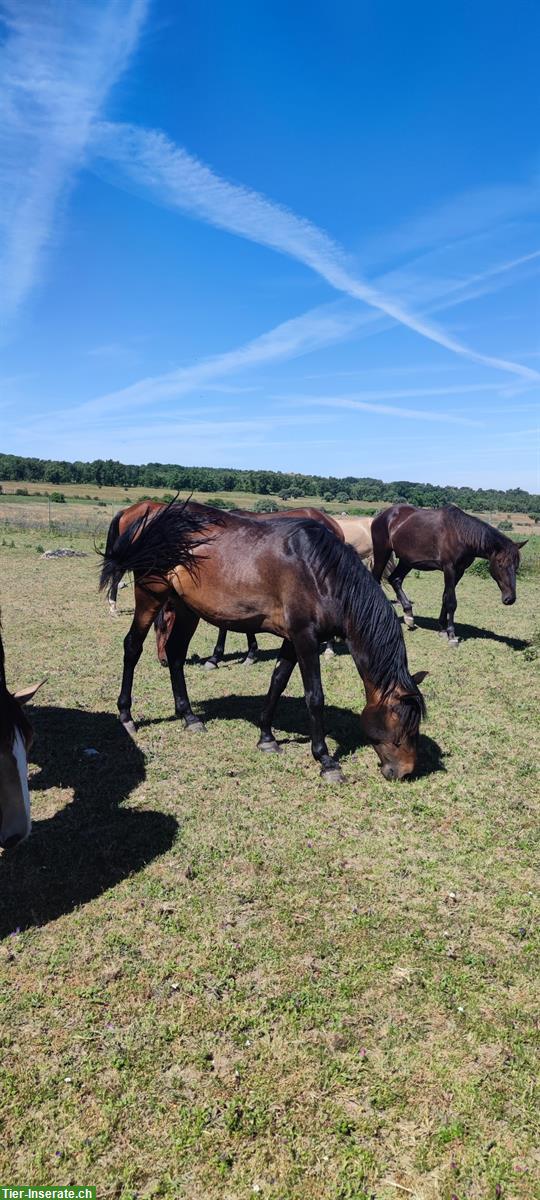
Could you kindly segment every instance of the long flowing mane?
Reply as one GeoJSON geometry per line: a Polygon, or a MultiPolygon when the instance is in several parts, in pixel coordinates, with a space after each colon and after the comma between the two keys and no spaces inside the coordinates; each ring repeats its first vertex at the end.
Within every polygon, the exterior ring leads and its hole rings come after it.
{"type": "Polygon", "coordinates": [[[477,517],[469,515],[457,506],[451,504],[446,506],[443,511],[448,515],[457,531],[471,550],[475,550],[479,556],[488,557],[498,551],[507,550],[511,557],[520,554],[514,542],[497,529],[477,517]]]}
{"type": "Polygon", "coordinates": [[[420,720],[425,714],[425,702],[409,672],[406,651],[400,624],[394,611],[379,585],[363,563],[352,545],[340,542],[323,526],[313,521],[297,526],[289,539],[312,574],[321,594],[331,596],[336,608],[337,625],[341,626],[347,639],[360,642],[368,676],[384,700],[398,685],[406,693],[408,702],[405,715],[409,733],[417,730],[420,720]]]}

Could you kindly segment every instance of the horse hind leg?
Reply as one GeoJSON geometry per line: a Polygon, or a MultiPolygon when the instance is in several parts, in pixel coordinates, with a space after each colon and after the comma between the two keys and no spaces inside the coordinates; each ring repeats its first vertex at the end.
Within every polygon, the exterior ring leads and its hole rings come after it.
{"type": "Polygon", "coordinates": [[[217,669],[223,659],[224,655],[226,640],[226,636],[227,632],[225,627],[219,627],[219,631],[218,638],[211,656],[203,664],[205,670],[210,670],[217,669]]]}
{"type": "Polygon", "coordinates": [[[406,594],[402,586],[403,580],[412,568],[400,561],[395,569],[390,575],[388,581],[394,589],[398,600],[402,607],[405,625],[412,630],[416,629],[414,618],[412,602],[406,594]]]}
{"type": "Polygon", "coordinates": [[[242,665],[249,666],[254,664],[258,658],[258,645],[257,640],[254,634],[248,632],[247,636],[248,650],[246,656],[242,661],[242,665]]]}
{"type": "Polygon", "coordinates": [[[154,619],[162,605],[162,599],[154,599],[144,590],[136,586],[135,591],[135,612],[131,627],[124,640],[124,656],[121,688],[117,703],[121,723],[132,737],[136,731],[131,711],[132,705],[132,691],[134,672],[141,655],[145,639],[154,619]]]}
{"type": "Polygon", "coordinates": [[[206,728],[202,720],[193,713],[188,695],[184,672],[184,665],[189,645],[199,621],[199,616],[183,606],[177,610],[176,619],[166,645],[166,650],[175,707],[175,716],[184,720],[187,730],[191,732],[206,732],[206,728]]]}

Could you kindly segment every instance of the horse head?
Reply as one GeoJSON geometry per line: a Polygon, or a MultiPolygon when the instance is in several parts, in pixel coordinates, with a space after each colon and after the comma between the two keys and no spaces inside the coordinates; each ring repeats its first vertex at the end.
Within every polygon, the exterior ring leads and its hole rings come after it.
{"type": "Polygon", "coordinates": [[[40,684],[36,684],[13,695],[5,689],[0,699],[1,716],[0,745],[0,848],[5,850],[12,848],[28,836],[31,828],[30,803],[27,774],[27,754],[32,743],[32,728],[22,709],[22,705],[32,699],[40,684]]]}
{"type": "Polygon", "coordinates": [[[513,605],[516,599],[516,574],[520,560],[520,550],[526,543],[527,539],[521,542],[516,542],[506,539],[505,544],[494,551],[489,557],[489,567],[490,573],[500,588],[502,603],[506,605],[513,605]]]}
{"type": "MultiPolygon", "coordinates": [[[[417,762],[420,722],[425,712],[425,703],[419,690],[416,686],[413,691],[396,690],[384,699],[371,698],[361,714],[361,724],[364,733],[373,746],[380,760],[380,769],[386,780],[401,779],[414,772],[417,762]]],[[[425,677],[428,672],[418,672],[412,678],[413,684],[418,685],[425,677]]]]}

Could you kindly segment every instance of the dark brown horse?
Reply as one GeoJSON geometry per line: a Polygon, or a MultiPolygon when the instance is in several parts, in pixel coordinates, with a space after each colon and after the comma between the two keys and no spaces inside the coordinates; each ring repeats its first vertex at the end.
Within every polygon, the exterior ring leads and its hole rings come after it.
{"type": "MultiPolygon", "coordinates": [[[[144,516],[148,512],[156,512],[167,506],[165,502],[147,501],[140,501],[115,515],[110,525],[107,538],[106,553],[120,533],[125,532],[133,522],[144,516]]],[[[338,523],[329,515],[313,507],[305,507],[273,513],[262,513],[246,512],[242,514],[258,521],[294,518],[319,521],[332,531],[343,542],[344,535],[338,523]]],[[[167,667],[166,647],[175,619],[175,609],[172,603],[167,602],[158,613],[155,621],[157,653],[160,664],[167,667]]],[[[218,638],[212,654],[204,663],[206,669],[216,669],[224,656],[227,630],[224,626],[219,631],[218,638]]],[[[254,633],[247,632],[248,651],[243,661],[245,665],[250,665],[256,661],[258,656],[258,644],[254,633]]],[[[111,585],[108,595],[111,614],[116,615],[118,585],[111,585]]]]}
{"type": "Polygon", "coordinates": [[[415,627],[411,601],[403,590],[403,581],[411,569],[440,570],[444,572],[444,591],[439,621],[442,633],[452,645],[457,645],[454,623],[454,615],[457,607],[456,586],[465,571],[477,557],[488,559],[490,572],[500,588],[504,605],[512,605],[516,598],[516,573],[520,559],[519,550],[526,542],[514,542],[492,526],[451,504],[439,509],[419,509],[407,504],[398,504],[380,513],[374,520],[371,528],[374,552],[373,574],[379,582],[392,551],[398,559],[398,565],[389,576],[389,580],[403,609],[405,622],[410,629],[415,627]]]}
{"type": "Polygon", "coordinates": [[[118,705],[121,721],[133,732],[131,701],[133,676],[149,627],[166,599],[175,599],[176,619],[166,647],[177,716],[183,718],[188,729],[203,730],[202,722],[193,714],[186,689],[184,666],[187,650],[200,618],[235,631],[273,633],[284,639],[261,715],[259,749],[279,750],[271,728],[275,707],[298,661],[310,720],[312,752],[327,779],[342,778],[337,760],[330,756],[324,735],[324,699],[320,677],[319,642],[336,635],[346,639],[365,687],[367,703],[361,718],[363,730],[376,749],[385,778],[401,778],[416,769],[419,725],[425,707],[415,679],[410,675],[401,630],[393,609],[355,551],[318,522],[289,520],[259,522],[233,513],[219,513],[203,505],[174,503],[130,526],[104,554],[100,587],[114,586],[128,569],[134,574],[136,607],[132,625],[124,641],[124,670],[118,705]]]}
{"type": "Polygon", "coordinates": [[[32,698],[40,685],[31,686],[14,695],[9,691],[6,683],[4,649],[0,635],[0,848],[5,850],[13,847],[28,836],[31,827],[30,806],[27,772],[27,754],[32,742],[32,732],[30,724],[22,710],[22,705],[32,698]]]}

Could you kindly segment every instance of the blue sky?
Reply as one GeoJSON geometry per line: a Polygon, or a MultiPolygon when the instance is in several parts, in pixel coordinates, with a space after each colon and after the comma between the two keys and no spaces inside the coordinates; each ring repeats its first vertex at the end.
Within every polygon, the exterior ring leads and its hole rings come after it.
{"type": "Polygon", "coordinates": [[[0,413],[3,451],[57,458],[94,458],[278,469],[539,490],[539,335],[540,246],[537,52],[540,22],[537,4],[524,0],[511,14],[502,0],[434,4],[429,0],[259,4],[243,0],[1,0],[0,75],[4,118],[0,136],[0,413]]]}

